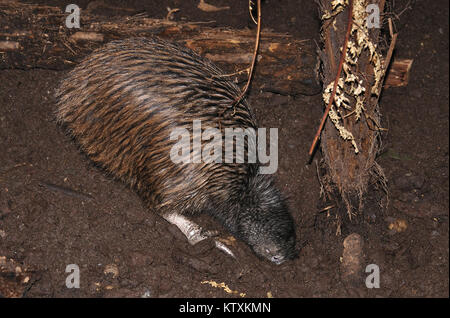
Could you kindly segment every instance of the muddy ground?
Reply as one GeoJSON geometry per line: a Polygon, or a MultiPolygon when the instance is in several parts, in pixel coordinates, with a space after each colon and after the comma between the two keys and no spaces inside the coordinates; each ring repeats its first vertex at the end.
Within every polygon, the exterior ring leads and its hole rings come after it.
{"type": "MultiPolygon", "coordinates": [[[[381,102],[383,124],[388,130],[383,139],[383,150],[378,159],[388,178],[390,204],[386,212],[376,205],[364,207],[372,216],[369,221],[355,229],[364,239],[364,264],[377,264],[380,269],[380,289],[368,289],[363,285],[350,287],[342,281],[339,268],[343,241],[349,230],[337,236],[333,222],[319,228],[317,220],[328,216],[319,212],[325,205],[319,196],[320,188],[316,171],[316,162],[322,156],[318,152],[312,164],[306,166],[308,150],[321,116],[322,104],[320,95],[291,97],[259,92],[254,86],[249,97],[261,127],[279,127],[279,155],[278,184],[287,196],[297,226],[298,244],[302,247],[299,258],[279,266],[272,265],[258,259],[239,241],[237,249],[243,252],[237,262],[207,243],[192,248],[176,229],[159,217],[149,213],[137,195],[93,166],[55,122],[52,114],[55,108],[53,90],[64,73],[38,69],[29,71],[0,70],[0,258],[14,272],[18,266],[22,272],[18,277],[23,283],[18,296],[35,297],[138,297],[144,295],[155,297],[240,297],[202,282],[207,281],[224,282],[232,290],[252,297],[309,297],[448,297],[449,269],[448,265],[449,165],[449,116],[448,1],[423,1],[410,1],[414,9],[402,12],[408,1],[395,1],[395,12],[402,13],[396,23],[400,33],[395,56],[414,59],[409,86],[385,90],[381,102]],[[80,289],[66,289],[67,264],[77,264],[82,272],[80,289]],[[93,199],[68,195],[41,185],[41,183],[57,184],[90,195],[93,199]],[[388,227],[397,220],[405,223],[404,231],[398,232],[388,227]]],[[[250,26],[246,1],[208,0],[212,5],[230,5],[230,10],[207,14],[195,8],[198,1],[144,1],[107,1],[117,7],[130,7],[156,18],[166,17],[167,7],[180,9],[174,18],[195,21],[216,21],[213,25],[245,28],[250,26]]],[[[279,32],[287,32],[300,39],[319,41],[319,23],[316,5],[311,0],[284,1],[266,0],[263,9],[263,24],[279,32]]],[[[204,215],[195,219],[201,224],[227,235],[221,227],[204,215]]],[[[0,292],[7,296],[6,286],[17,278],[3,274],[0,278],[0,292]]],[[[34,1],[64,7],[64,1],[34,1]]],[[[105,14],[118,14],[122,11],[114,9],[100,10],[105,14]]],[[[76,2],[85,9],[88,0],[76,2]]],[[[332,210],[327,218],[333,218],[332,210]]]]}

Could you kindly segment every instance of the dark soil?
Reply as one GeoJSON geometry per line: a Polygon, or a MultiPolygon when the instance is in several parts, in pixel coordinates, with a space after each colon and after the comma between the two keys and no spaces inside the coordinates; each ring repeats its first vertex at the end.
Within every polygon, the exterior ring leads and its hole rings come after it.
{"type": "MultiPolygon", "coordinates": [[[[395,23],[400,33],[395,56],[414,59],[409,86],[385,90],[381,102],[384,127],[389,129],[383,140],[383,151],[378,160],[388,179],[390,205],[385,212],[376,204],[367,204],[364,209],[371,219],[351,230],[360,234],[364,241],[364,265],[377,264],[380,269],[380,289],[367,289],[363,281],[350,287],[341,279],[340,264],[345,236],[351,233],[346,228],[337,236],[335,224],[316,221],[334,218],[333,209],[327,214],[318,212],[326,206],[321,198],[316,166],[321,154],[317,153],[312,165],[307,165],[307,153],[320,119],[323,106],[320,95],[291,97],[259,92],[254,84],[249,98],[262,127],[279,127],[279,155],[278,184],[287,196],[297,226],[298,244],[302,248],[298,259],[276,266],[256,258],[243,243],[237,241],[238,261],[213,248],[208,241],[192,248],[178,231],[161,218],[147,211],[138,196],[122,184],[106,176],[89,162],[54,120],[55,102],[52,93],[63,73],[38,69],[28,71],[0,70],[0,264],[7,262],[13,270],[22,272],[23,291],[27,297],[138,297],[145,294],[154,297],[237,297],[202,281],[223,282],[233,290],[253,297],[321,297],[449,297],[448,241],[449,191],[449,116],[448,1],[423,1],[412,2],[414,9],[403,12],[395,23]],[[67,264],[78,264],[81,274],[80,289],[68,289],[65,285],[67,264]],[[58,185],[93,197],[77,196],[50,189],[45,183],[58,185]],[[407,226],[403,232],[389,227],[397,222],[407,226]]],[[[216,21],[213,25],[237,28],[253,27],[248,17],[247,1],[211,0],[206,2],[219,6],[230,6],[230,10],[213,13],[201,12],[196,6],[197,1],[166,0],[146,1],[107,1],[114,6],[135,8],[137,12],[145,11],[150,17],[164,18],[168,8],[181,8],[174,18],[195,21],[216,21]]],[[[305,0],[277,1],[264,1],[263,25],[280,32],[287,32],[300,39],[319,40],[318,11],[314,1],[305,0]]],[[[202,215],[196,221],[227,236],[217,223],[202,215]]],[[[395,1],[394,11],[400,13],[408,1],[395,1]]],[[[0,275],[0,294],[5,290],[8,278],[0,275]]],[[[65,8],[61,1],[36,1],[65,8]]],[[[120,10],[112,8],[98,13],[119,14],[120,10]]],[[[89,2],[85,0],[77,3],[84,9],[89,2]]]]}

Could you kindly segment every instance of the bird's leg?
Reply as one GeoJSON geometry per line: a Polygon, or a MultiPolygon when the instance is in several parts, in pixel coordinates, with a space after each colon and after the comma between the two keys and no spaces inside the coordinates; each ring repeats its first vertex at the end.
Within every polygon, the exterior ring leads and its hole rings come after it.
{"type": "MultiPolygon", "coordinates": [[[[192,245],[194,245],[201,241],[206,239],[217,235],[217,232],[213,231],[205,231],[198,225],[184,216],[180,214],[176,213],[168,213],[162,216],[170,223],[178,227],[181,232],[185,235],[188,241],[192,245]]],[[[215,239],[214,240],[216,247],[234,258],[235,257],[232,251],[223,243],[215,239]]]]}

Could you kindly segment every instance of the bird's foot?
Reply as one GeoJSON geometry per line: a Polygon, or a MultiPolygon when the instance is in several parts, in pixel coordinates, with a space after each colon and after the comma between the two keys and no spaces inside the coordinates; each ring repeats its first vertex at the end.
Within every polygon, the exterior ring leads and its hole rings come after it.
{"type": "Polygon", "coordinates": [[[223,243],[219,240],[214,238],[218,236],[218,231],[213,231],[205,230],[194,222],[190,220],[184,216],[177,213],[169,213],[163,216],[168,222],[178,227],[185,236],[190,244],[194,245],[204,240],[209,238],[213,238],[214,242],[216,247],[230,256],[235,257],[234,253],[223,243]]]}

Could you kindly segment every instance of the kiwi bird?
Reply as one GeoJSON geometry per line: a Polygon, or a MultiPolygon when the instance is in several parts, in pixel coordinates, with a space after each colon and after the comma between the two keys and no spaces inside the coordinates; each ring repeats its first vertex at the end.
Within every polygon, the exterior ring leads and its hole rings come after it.
{"type": "MultiPolygon", "coordinates": [[[[201,121],[203,131],[208,127],[216,128],[223,134],[227,128],[257,129],[256,119],[245,98],[235,103],[241,91],[221,70],[210,61],[191,50],[178,44],[156,38],[131,38],[111,42],[93,52],[65,76],[56,90],[57,109],[56,117],[92,161],[103,168],[110,175],[127,184],[138,193],[149,209],[175,225],[183,232],[191,244],[195,244],[211,235],[190,220],[189,216],[204,212],[217,220],[231,234],[248,244],[256,254],[277,264],[296,256],[294,223],[285,200],[275,185],[272,175],[259,173],[260,162],[247,163],[205,162],[173,162],[170,153],[177,141],[170,137],[174,129],[183,129],[190,133],[192,143],[193,121],[201,121]]],[[[194,158],[200,154],[191,148],[189,155],[194,158]]],[[[225,246],[216,240],[217,246],[226,250],[225,246]]],[[[248,141],[245,146],[248,153],[248,141]]]]}

